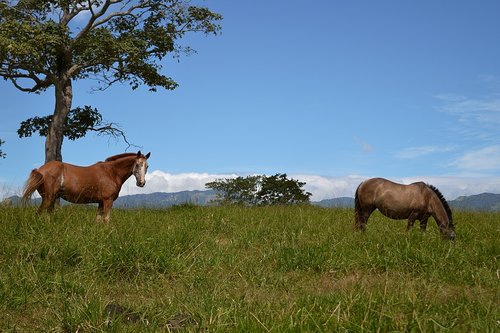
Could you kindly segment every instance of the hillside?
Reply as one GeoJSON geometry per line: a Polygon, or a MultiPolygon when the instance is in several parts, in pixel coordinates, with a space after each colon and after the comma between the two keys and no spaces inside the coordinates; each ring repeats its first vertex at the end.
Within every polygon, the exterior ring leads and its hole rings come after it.
{"type": "Polygon", "coordinates": [[[340,198],[326,199],[319,201],[313,202],[313,204],[319,206],[327,208],[353,208],[354,206],[354,198],[350,197],[338,197],[340,198]]]}
{"type": "Polygon", "coordinates": [[[164,208],[187,203],[201,205],[205,205],[215,199],[215,192],[210,190],[211,191],[184,191],[172,193],[156,192],[157,193],[131,195],[119,197],[114,203],[114,207],[127,208],[145,207],[146,208],[164,208]]]}
{"type": "MultiPolygon", "coordinates": [[[[450,200],[448,201],[452,209],[459,210],[500,212],[500,194],[486,193],[468,196],[463,196],[459,197],[454,200],[450,200]]],[[[317,202],[313,202],[313,204],[324,207],[332,208],[337,207],[341,207],[354,208],[354,198],[346,197],[339,197],[341,198],[328,199],[317,202]]]]}
{"type": "MultiPolygon", "coordinates": [[[[175,205],[179,205],[189,203],[199,205],[206,205],[216,198],[215,192],[211,190],[205,191],[184,191],[172,193],[159,192],[148,194],[140,194],[123,196],[118,198],[114,203],[114,207],[119,208],[167,208],[175,205]]],[[[468,196],[462,196],[448,202],[453,209],[462,210],[481,211],[500,212],[500,194],[486,193],[481,194],[468,196]]],[[[354,198],[348,197],[340,197],[338,198],[328,199],[312,202],[313,205],[328,208],[354,208],[354,198]]],[[[2,202],[5,205],[20,205],[21,199],[17,196],[13,196],[6,199],[2,202]]],[[[34,201],[37,205],[41,199],[35,199],[34,201]]]]}
{"type": "Polygon", "coordinates": [[[450,205],[455,209],[465,210],[488,211],[493,211],[497,212],[500,211],[500,194],[486,193],[481,194],[468,196],[462,196],[452,201],[450,201],[450,205]]]}
{"type": "Polygon", "coordinates": [[[56,211],[49,219],[17,207],[0,207],[0,223],[2,230],[0,285],[0,332],[282,332],[498,332],[498,326],[498,238],[491,226],[498,221],[500,213],[457,212],[454,216],[458,229],[458,239],[452,243],[441,239],[437,225],[431,222],[426,233],[415,230],[407,233],[405,221],[394,221],[375,213],[363,234],[353,231],[352,211],[314,206],[266,207],[216,206],[182,206],[168,210],[144,209],[113,209],[110,225],[95,222],[95,208],[72,205],[56,211]]]}

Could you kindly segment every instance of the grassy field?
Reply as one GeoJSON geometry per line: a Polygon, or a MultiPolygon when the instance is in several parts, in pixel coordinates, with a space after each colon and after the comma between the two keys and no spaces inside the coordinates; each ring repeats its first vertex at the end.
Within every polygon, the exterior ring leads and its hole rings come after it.
{"type": "Polygon", "coordinates": [[[366,234],[353,231],[353,211],[348,209],[324,209],[316,207],[262,207],[258,208],[181,206],[165,210],[113,210],[110,225],[95,224],[95,208],[68,206],[49,216],[36,216],[34,208],[25,209],[12,207],[0,208],[0,332],[166,332],[170,331],[251,332],[500,332],[499,268],[500,242],[500,214],[454,212],[458,238],[453,242],[441,240],[434,222],[430,220],[428,231],[422,235],[417,227],[410,233],[405,232],[406,222],[389,220],[376,213],[370,219],[366,234]]]}

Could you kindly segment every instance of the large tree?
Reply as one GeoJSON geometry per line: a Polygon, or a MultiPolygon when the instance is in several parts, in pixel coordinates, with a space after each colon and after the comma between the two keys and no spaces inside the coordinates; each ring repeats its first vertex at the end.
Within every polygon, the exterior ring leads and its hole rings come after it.
{"type": "Polygon", "coordinates": [[[286,174],[278,174],[272,176],[260,175],[234,178],[230,179],[219,179],[205,184],[206,188],[215,190],[217,198],[215,202],[226,204],[261,205],[288,205],[310,203],[311,192],[306,192],[303,188],[306,183],[293,179],[289,179],[286,174]]]}
{"type": "Polygon", "coordinates": [[[179,40],[188,32],[198,32],[215,35],[220,29],[221,16],[203,7],[192,6],[189,0],[0,0],[0,76],[9,81],[18,89],[24,92],[40,93],[52,87],[55,91],[55,106],[46,135],[45,152],[46,161],[62,159],[61,149],[68,116],[71,110],[73,96],[72,81],[91,78],[98,82],[96,89],[104,90],[116,82],[129,82],[133,90],[144,84],[154,91],[158,88],[173,89],[178,85],[173,79],[163,73],[162,60],[169,54],[176,56],[188,52],[193,52],[191,48],[179,44],[179,40]]]}

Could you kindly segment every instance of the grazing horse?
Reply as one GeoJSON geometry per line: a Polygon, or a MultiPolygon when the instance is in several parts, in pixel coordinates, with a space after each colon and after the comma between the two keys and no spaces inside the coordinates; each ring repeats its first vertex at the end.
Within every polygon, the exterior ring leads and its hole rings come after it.
{"type": "Polygon", "coordinates": [[[142,155],[140,151],[136,153],[125,153],[109,157],[103,162],[99,162],[93,165],[85,167],[78,166],[58,161],[51,161],[32,171],[24,187],[23,200],[27,204],[35,190],[39,193],[43,200],[37,212],[51,212],[54,207],[55,200],[60,197],[72,203],[98,203],[97,222],[101,221],[104,216],[104,222],[108,224],[113,201],[117,198],[123,184],[131,175],[135,176],[137,186],[141,187],[145,186],[145,175],[148,168],[147,160],[151,154],[142,155]]]}
{"type": "Polygon", "coordinates": [[[436,222],[440,230],[442,237],[448,239],[454,239],[456,235],[454,229],[451,210],[447,202],[438,189],[431,185],[420,182],[413,183],[409,185],[398,184],[382,178],[372,178],[361,183],[356,190],[355,199],[355,227],[360,230],[365,230],[367,222],[372,212],[377,209],[384,215],[393,219],[408,219],[407,230],[409,230],[413,227],[415,220],[420,220],[420,230],[425,232],[428,218],[432,216],[436,222]]]}

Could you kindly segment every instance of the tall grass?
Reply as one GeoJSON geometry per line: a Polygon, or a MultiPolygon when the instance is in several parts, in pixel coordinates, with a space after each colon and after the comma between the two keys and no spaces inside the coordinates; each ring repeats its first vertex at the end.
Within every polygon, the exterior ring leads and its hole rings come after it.
{"type": "Polygon", "coordinates": [[[262,207],[258,208],[181,206],[165,210],[113,210],[110,225],[95,224],[95,208],[65,207],[51,215],[37,216],[34,209],[0,207],[0,332],[153,332],[170,330],[224,332],[230,331],[295,332],[311,331],[370,332],[498,332],[500,328],[499,293],[499,214],[455,212],[458,239],[453,242],[441,240],[436,226],[430,224],[427,233],[405,231],[406,223],[387,219],[378,214],[373,215],[364,234],[353,231],[353,211],[346,209],[324,209],[316,207],[262,207]]]}

